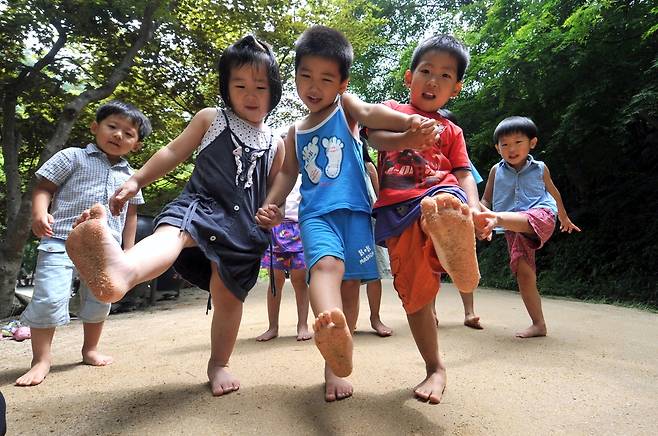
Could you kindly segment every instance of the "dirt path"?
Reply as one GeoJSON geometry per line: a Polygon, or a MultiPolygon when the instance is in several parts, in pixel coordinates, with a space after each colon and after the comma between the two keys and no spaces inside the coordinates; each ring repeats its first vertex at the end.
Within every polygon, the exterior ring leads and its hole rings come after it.
{"type": "Polygon", "coordinates": [[[54,350],[56,359],[54,369],[43,384],[34,388],[15,388],[12,381],[26,370],[31,356],[29,342],[0,341],[0,388],[8,402],[8,435],[29,434],[80,435],[99,434],[232,434],[307,435],[356,434],[396,435],[413,434],[503,435],[582,434],[655,434],[658,422],[658,315],[637,310],[551,299],[543,300],[550,336],[531,340],[514,339],[513,333],[529,323],[520,298],[514,293],[481,289],[475,303],[486,330],[476,331],[462,327],[462,306],[454,287],[445,284],[439,299],[440,346],[448,368],[448,385],[442,405],[433,406],[413,400],[410,389],[425,375],[423,365],[411,337],[403,311],[388,280],[384,290],[381,318],[395,330],[394,336],[383,339],[371,334],[365,289],[362,294],[361,315],[355,340],[354,398],[330,404],[323,402],[321,358],[311,342],[295,342],[296,314],[290,284],[285,287],[279,339],[259,344],[253,338],[266,330],[265,285],[260,284],[247,299],[242,326],[231,366],[243,385],[239,392],[220,398],[210,396],[204,371],[208,356],[210,316],[204,316],[206,293],[188,290],[179,302],[159,302],[155,310],[112,316],[107,324],[102,349],[115,357],[116,363],[104,369],[80,365],[81,326],[78,321],[57,331],[54,350]]]}

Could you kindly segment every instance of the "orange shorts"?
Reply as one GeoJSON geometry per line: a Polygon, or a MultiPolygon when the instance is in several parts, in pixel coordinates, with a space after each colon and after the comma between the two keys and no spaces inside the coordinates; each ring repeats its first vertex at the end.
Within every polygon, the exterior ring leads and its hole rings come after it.
{"type": "Polygon", "coordinates": [[[422,229],[421,224],[422,216],[406,229],[401,235],[387,239],[386,244],[388,248],[395,288],[407,314],[413,314],[432,301],[439,291],[441,274],[445,272],[439,261],[430,237],[422,229]]]}

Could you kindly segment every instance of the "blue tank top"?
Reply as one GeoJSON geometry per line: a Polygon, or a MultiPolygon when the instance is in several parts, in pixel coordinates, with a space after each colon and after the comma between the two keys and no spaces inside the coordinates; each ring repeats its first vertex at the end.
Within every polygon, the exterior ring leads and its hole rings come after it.
{"type": "Polygon", "coordinates": [[[302,197],[299,209],[299,222],[312,217],[323,215],[338,209],[347,209],[369,213],[371,212],[370,203],[366,186],[366,173],[362,153],[362,144],[351,133],[340,99],[336,108],[328,117],[313,128],[296,131],[296,151],[302,178],[300,192],[302,197]]]}
{"type": "Polygon", "coordinates": [[[545,166],[543,162],[534,160],[530,154],[524,167],[518,171],[502,160],[496,165],[496,169],[493,193],[493,211],[498,212],[510,212],[525,211],[534,208],[547,208],[557,214],[557,205],[555,200],[546,189],[543,178],[545,166]]]}

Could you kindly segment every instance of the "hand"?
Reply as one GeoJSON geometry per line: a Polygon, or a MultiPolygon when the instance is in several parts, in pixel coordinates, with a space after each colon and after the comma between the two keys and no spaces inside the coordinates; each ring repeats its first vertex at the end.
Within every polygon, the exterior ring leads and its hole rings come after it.
{"type": "Polygon", "coordinates": [[[419,150],[423,150],[434,146],[439,139],[441,131],[435,120],[427,118],[422,118],[425,120],[416,128],[411,128],[403,133],[403,141],[406,148],[419,150]]]}
{"type": "Polygon", "coordinates": [[[268,230],[272,228],[281,223],[283,218],[281,210],[277,206],[273,204],[268,204],[258,209],[255,218],[257,224],[261,227],[268,230]]]}
{"type": "Polygon", "coordinates": [[[562,217],[559,217],[560,225],[560,231],[562,232],[566,232],[570,233],[575,230],[576,231],[581,232],[580,228],[575,225],[566,214],[562,217]]]}
{"type": "Polygon", "coordinates": [[[476,236],[480,240],[486,240],[490,241],[492,238],[492,232],[497,223],[497,219],[496,214],[483,206],[481,206],[482,210],[471,209],[471,212],[473,220],[476,236]]]}
{"type": "Polygon", "coordinates": [[[54,221],[53,215],[47,213],[41,216],[33,218],[32,226],[32,230],[35,235],[39,238],[46,236],[51,238],[54,234],[51,226],[54,221]]]}
{"type": "Polygon", "coordinates": [[[112,215],[117,216],[120,214],[126,202],[133,198],[137,194],[139,190],[139,186],[137,182],[132,178],[130,178],[119,187],[112,196],[109,201],[109,208],[112,215]]]}

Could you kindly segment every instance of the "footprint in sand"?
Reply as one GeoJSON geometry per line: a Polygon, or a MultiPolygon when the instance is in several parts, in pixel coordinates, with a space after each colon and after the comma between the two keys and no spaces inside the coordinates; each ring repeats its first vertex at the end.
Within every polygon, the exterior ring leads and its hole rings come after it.
{"type": "Polygon", "coordinates": [[[318,145],[319,139],[316,135],[307,145],[303,147],[302,153],[302,157],[304,161],[304,167],[311,182],[315,184],[319,183],[321,177],[322,171],[316,164],[316,160],[319,153],[319,147],[318,145]]]}
{"type": "Polygon", "coordinates": [[[329,138],[324,138],[321,145],[325,148],[328,161],[327,165],[325,169],[325,174],[330,178],[335,178],[339,176],[343,155],[342,150],[344,145],[340,139],[336,136],[329,138]]]}

